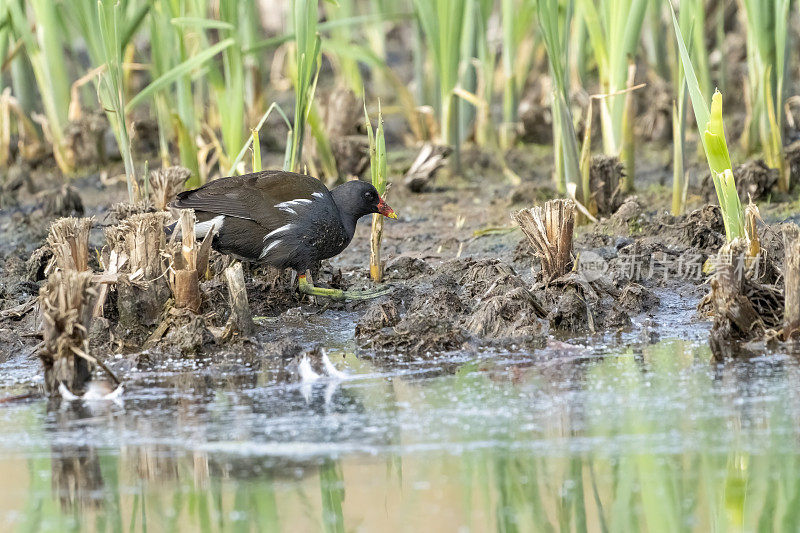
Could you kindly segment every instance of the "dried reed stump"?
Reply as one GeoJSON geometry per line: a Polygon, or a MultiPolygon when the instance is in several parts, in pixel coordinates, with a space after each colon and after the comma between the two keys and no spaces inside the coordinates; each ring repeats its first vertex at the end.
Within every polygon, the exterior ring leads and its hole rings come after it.
{"type": "Polygon", "coordinates": [[[69,270],[81,272],[89,270],[89,255],[88,248],[89,234],[94,218],[69,218],[60,218],[51,225],[47,241],[49,247],[53,254],[53,263],[59,270],[69,270]]]}
{"type": "Polygon", "coordinates": [[[124,334],[138,336],[145,334],[148,329],[158,324],[170,294],[162,263],[162,255],[165,245],[164,224],[167,218],[167,213],[143,213],[130,216],[117,226],[106,231],[109,246],[116,251],[118,257],[125,256],[126,261],[120,271],[117,283],[117,308],[119,315],[119,326],[124,334]]]}
{"type": "Polygon", "coordinates": [[[151,188],[150,199],[157,210],[162,211],[166,210],[169,204],[175,197],[180,192],[184,191],[184,184],[191,174],[190,170],[186,168],[178,166],[172,166],[151,171],[150,176],[150,186],[151,188]]]}
{"type": "Polygon", "coordinates": [[[39,353],[45,372],[45,386],[48,393],[52,394],[57,392],[61,383],[73,394],[81,394],[91,377],[93,359],[88,354],[88,334],[94,303],[97,293],[92,284],[92,274],[88,272],[77,272],[73,270],[54,271],[40,291],[39,299],[42,318],[43,347],[39,353]]]}
{"type": "Polygon", "coordinates": [[[623,190],[625,174],[623,164],[617,156],[596,155],[591,159],[590,172],[590,181],[591,201],[590,210],[599,215],[607,216],[615,213],[622,203],[623,190]]]}
{"type": "Polygon", "coordinates": [[[173,292],[175,300],[175,307],[182,309],[186,309],[195,313],[199,311],[201,303],[201,298],[199,290],[199,280],[197,270],[193,269],[181,269],[174,272],[174,277],[173,292]]]}
{"type": "Polygon", "coordinates": [[[100,285],[98,296],[93,314],[95,318],[105,317],[106,308],[105,306],[111,287],[119,280],[119,274],[128,261],[128,255],[126,250],[115,245],[119,239],[119,227],[110,227],[105,230],[105,236],[108,246],[104,247],[102,254],[102,260],[103,272],[100,276],[102,284],[100,285]]]}
{"type": "Polygon", "coordinates": [[[794,223],[785,228],[783,233],[785,253],[784,272],[785,291],[783,336],[785,341],[797,336],[800,331],[800,228],[794,223]]]}
{"type": "MultiPolygon", "coordinates": [[[[321,95],[320,106],[322,123],[328,139],[331,153],[335,161],[340,179],[346,179],[352,176],[360,176],[366,171],[369,165],[369,141],[363,130],[364,104],[351,90],[344,88],[335,88],[330,93],[321,95]]],[[[318,159],[321,151],[318,145],[314,142],[312,156],[318,159]]]]}
{"type": "Polygon", "coordinates": [[[416,193],[423,192],[429,185],[438,171],[446,165],[446,159],[452,151],[452,147],[441,145],[434,145],[430,143],[426,143],[422,147],[417,157],[405,175],[404,184],[410,190],[416,193]]]}
{"type": "Polygon", "coordinates": [[[748,295],[749,280],[747,279],[748,245],[744,239],[736,239],[721,249],[717,258],[714,275],[711,281],[711,300],[713,316],[713,323],[710,336],[710,344],[715,357],[722,359],[736,355],[737,351],[736,341],[748,341],[764,334],[765,325],[748,295]]]}
{"type": "Polygon", "coordinates": [[[549,201],[542,207],[536,207],[521,210],[511,214],[512,218],[520,227],[534,250],[541,260],[541,274],[544,281],[550,281],[563,276],[572,269],[573,262],[572,253],[575,203],[571,200],[565,200],[561,199],[549,201]]]}
{"type": "Polygon", "coordinates": [[[546,145],[552,143],[553,138],[552,119],[552,114],[551,107],[548,100],[544,96],[543,91],[533,88],[527,91],[520,102],[518,111],[519,121],[519,128],[522,141],[529,143],[546,145]]]}
{"type": "Polygon", "coordinates": [[[790,177],[790,190],[800,182],[800,141],[796,141],[785,147],[785,152],[788,170],[790,177]]]}
{"type": "Polygon", "coordinates": [[[84,114],[71,120],[66,126],[64,134],[66,146],[71,155],[74,165],[78,168],[92,167],[103,164],[107,161],[106,145],[105,140],[107,135],[110,131],[110,125],[105,113],[100,109],[84,114]]]}
{"type": "Polygon", "coordinates": [[[44,196],[43,203],[43,211],[45,216],[58,217],[65,217],[82,216],[84,213],[84,207],[80,196],[76,189],[65,184],[62,188],[47,192],[44,196]]]}
{"type": "Polygon", "coordinates": [[[373,214],[372,218],[370,246],[370,276],[373,281],[377,283],[382,283],[385,266],[385,262],[381,257],[381,244],[383,232],[383,216],[378,214],[373,214]]]}
{"type": "MultiPolygon", "coordinates": [[[[779,173],[777,169],[771,169],[762,159],[751,159],[733,169],[737,192],[741,198],[750,198],[755,201],[767,198],[775,189],[779,180],[779,173]]],[[[703,177],[701,184],[702,196],[710,203],[718,203],[713,177],[710,172],[703,177]]]]}
{"type": "MultiPolygon", "coordinates": [[[[173,293],[175,307],[196,313],[200,310],[201,300],[199,282],[198,265],[204,272],[208,262],[208,252],[202,261],[198,261],[198,253],[200,249],[195,237],[195,217],[193,209],[181,210],[180,218],[178,223],[181,229],[181,242],[179,246],[174,247],[170,253],[172,261],[171,268],[171,286],[173,293]]],[[[209,235],[205,239],[209,241],[209,235]]]]}
{"type": "Polygon", "coordinates": [[[244,336],[250,336],[254,331],[254,325],[251,311],[247,296],[244,276],[241,263],[237,262],[224,270],[229,292],[229,302],[231,310],[230,318],[226,326],[224,337],[229,338],[236,334],[244,336]]]}
{"type": "Polygon", "coordinates": [[[212,237],[210,231],[201,244],[196,241],[194,209],[181,210],[177,226],[180,230],[181,241],[177,243],[171,241],[166,247],[165,255],[169,258],[169,283],[173,296],[172,304],[164,315],[161,322],[150,335],[144,344],[145,348],[153,347],[163,340],[165,344],[178,349],[185,355],[191,355],[200,352],[205,344],[212,342],[212,335],[206,325],[204,317],[199,314],[202,303],[199,282],[201,274],[207,270],[212,237]]]}

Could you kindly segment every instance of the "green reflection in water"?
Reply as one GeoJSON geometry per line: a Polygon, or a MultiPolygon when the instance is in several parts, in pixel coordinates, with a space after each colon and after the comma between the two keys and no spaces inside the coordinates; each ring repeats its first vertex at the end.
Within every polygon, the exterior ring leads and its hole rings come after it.
{"type": "MultiPolygon", "coordinates": [[[[798,367],[794,361],[773,359],[714,367],[706,348],[674,340],[628,353],[577,361],[552,357],[543,362],[519,361],[501,364],[485,359],[451,366],[426,377],[395,375],[342,384],[347,401],[339,412],[321,410],[320,419],[346,422],[367,412],[385,421],[385,440],[374,454],[335,451],[305,459],[272,457],[264,466],[263,458],[209,453],[159,444],[96,449],[86,445],[20,451],[27,459],[27,476],[0,478],[1,493],[9,493],[15,485],[27,491],[26,503],[18,509],[0,507],[1,518],[16,510],[13,528],[20,531],[344,531],[380,529],[398,531],[458,530],[518,532],[593,531],[800,531],[800,450],[798,446],[798,367]]],[[[41,434],[34,410],[20,408],[17,423],[41,434]]],[[[363,361],[350,361],[366,374],[377,370],[363,361]]],[[[245,439],[250,429],[230,428],[245,439]]]]}

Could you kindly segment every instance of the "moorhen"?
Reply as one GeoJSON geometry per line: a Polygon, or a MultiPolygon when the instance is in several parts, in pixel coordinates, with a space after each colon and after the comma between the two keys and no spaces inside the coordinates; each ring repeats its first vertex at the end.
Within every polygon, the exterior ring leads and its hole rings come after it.
{"type": "Polygon", "coordinates": [[[316,287],[306,279],[308,270],[318,261],[336,256],[344,250],[352,240],[358,219],[367,214],[376,213],[396,219],[396,215],[371,184],[357,180],[349,181],[330,190],[319,180],[311,176],[278,170],[269,170],[240,176],[217,179],[196,189],[179,193],[170,206],[178,209],[193,208],[197,219],[195,230],[198,238],[204,238],[209,231],[213,232],[212,246],[218,251],[248,261],[259,261],[281,269],[292,268],[299,274],[299,290],[305,294],[342,299],[372,298],[387,293],[386,289],[371,291],[346,291],[316,287]]]}

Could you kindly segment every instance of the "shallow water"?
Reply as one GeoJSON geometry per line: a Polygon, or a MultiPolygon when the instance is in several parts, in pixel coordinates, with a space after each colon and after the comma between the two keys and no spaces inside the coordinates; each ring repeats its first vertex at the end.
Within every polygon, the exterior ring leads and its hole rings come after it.
{"type": "MultiPolygon", "coordinates": [[[[712,363],[703,328],[680,329],[678,317],[658,332],[667,340],[641,346],[635,337],[554,341],[537,352],[460,354],[430,361],[383,363],[348,353],[352,342],[340,330],[329,344],[332,363],[349,374],[345,380],[323,378],[312,384],[300,384],[294,369],[235,357],[225,361],[167,361],[146,372],[132,372],[123,403],[49,405],[44,399],[0,406],[0,531],[110,530],[149,531],[291,530],[370,531],[621,531],[798,530],[800,519],[800,393],[797,386],[800,370],[794,358],[778,355],[723,365],[712,363]]],[[[4,367],[6,386],[30,369],[22,356],[4,367]]],[[[324,316],[308,334],[322,339],[324,316]]]]}

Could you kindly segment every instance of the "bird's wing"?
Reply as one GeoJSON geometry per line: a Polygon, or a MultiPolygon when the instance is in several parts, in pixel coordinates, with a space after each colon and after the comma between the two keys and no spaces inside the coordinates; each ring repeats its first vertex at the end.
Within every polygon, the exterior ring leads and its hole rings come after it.
{"type": "Polygon", "coordinates": [[[314,206],[315,201],[329,198],[331,201],[324,204],[333,204],[329,191],[319,180],[310,176],[281,171],[265,171],[236,177],[222,178],[208,183],[197,189],[180,193],[170,205],[176,208],[190,208],[211,213],[255,221],[268,228],[284,221],[288,215],[299,215],[314,206]]]}

